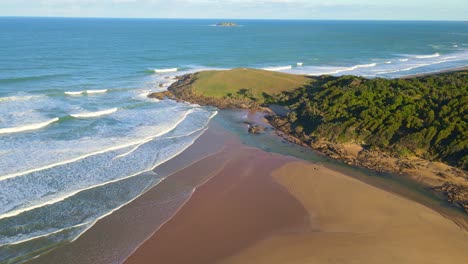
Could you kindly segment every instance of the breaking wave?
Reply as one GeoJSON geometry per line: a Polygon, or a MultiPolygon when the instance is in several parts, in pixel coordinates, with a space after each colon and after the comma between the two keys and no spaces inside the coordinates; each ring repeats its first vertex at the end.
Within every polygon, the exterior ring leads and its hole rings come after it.
{"type": "Polygon", "coordinates": [[[178,68],[168,68],[164,69],[154,69],[154,72],[157,73],[166,73],[177,72],[178,70],[178,68]]]}
{"type": "Polygon", "coordinates": [[[108,92],[108,89],[102,89],[100,90],[86,90],[86,93],[89,94],[99,94],[108,92]]]}
{"type": "Polygon", "coordinates": [[[208,123],[218,112],[202,109],[204,108],[185,108],[184,112],[159,129],[155,130],[150,137],[145,138],[67,161],[0,178],[0,224],[2,228],[0,235],[0,263],[17,254],[18,247],[26,254],[39,254],[53,246],[65,241],[73,241],[101,219],[129,203],[163,180],[163,178],[152,172],[155,167],[177,156],[191,145],[206,131],[208,123]],[[18,225],[22,227],[21,232],[17,232],[18,225]]]}
{"type": "Polygon", "coordinates": [[[97,117],[114,113],[118,111],[118,108],[113,108],[111,109],[105,110],[93,112],[89,112],[77,114],[71,114],[70,116],[74,117],[75,118],[90,118],[97,117]]]}
{"type": "Polygon", "coordinates": [[[441,56],[440,53],[433,53],[435,54],[427,55],[415,55],[414,58],[419,59],[423,59],[436,58],[441,56]]]}
{"type": "Polygon", "coordinates": [[[31,124],[16,127],[6,128],[0,128],[0,134],[4,134],[17,133],[23,132],[40,129],[45,127],[49,125],[58,121],[59,121],[59,118],[53,118],[53,119],[43,122],[31,124]]]}
{"type": "Polygon", "coordinates": [[[286,66],[281,66],[271,67],[267,67],[263,68],[263,70],[272,71],[279,71],[290,70],[292,69],[292,65],[288,65],[286,66]]]}
{"type": "Polygon", "coordinates": [[[68,91],[64,92],[64,94],[74,96],[82,95],[85,91],[68,91]]]}
{"type": "Polygon", "coordinates": [[[14,96],[0,97],[0,103],[3,102],[20,101],[26,101],[41,98],[44,96],[34,95],[26,95],[24,96],[14,96]]]}

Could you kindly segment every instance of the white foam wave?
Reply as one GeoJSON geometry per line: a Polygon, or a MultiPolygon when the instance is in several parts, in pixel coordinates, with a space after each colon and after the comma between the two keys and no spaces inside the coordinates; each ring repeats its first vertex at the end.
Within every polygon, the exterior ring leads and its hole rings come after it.
{"type": "Polygon", "coordinates": [[[391,64],[392,63],[391,59],[390,61],[386,61],[385,64],[391,64]]]}
{"type": "Polygon", "coordinates": [[[100,111],[83,113],[77,114],[71,114],[70,116],[77,118],[90,118],[97,117],[105,115],[108,115],[114,113],[118,111],[118,108],[111,108],[113,109],[104,110],[100,111]]]}
{"type": "Polygon", "coordinates": [[[388,70],[378,70],[374,71],[375,73],[379,75],[393,73],[408,71],[419,68],[444,63],[453,61],[457,61],[456,58],[458,57],[454,56],[449,56],[442,59],[443,60],[436,61],[429,63],[423,63],[419,64],[409,65],[409,67],[404,68],[400,68],[388,70]]]}
{"type": "Polygon", "coordinates": [[[153,138],[161,136],[171,131],[177,127],[182,121],[184,121],[187,116],[195,110],[191,109],[184,114],[181,119],[180,119],[173,125],[163,130],[156,134],[146,138],[139,140],[131,142],[125,144],[117,145],[98,151],[93,152],[70,159],[40,167],[20,172],[10,174],[2,175],[0,177],[0,181],[25,175],[30,173],[48,169],[59,166],[71,163],[96,155],[129,147],[141,144],[153,138]]]}
{"type": "Polygon", "coordinates": [[[357,65],[352,67],[349,69],[354,70],[360,68],[367,68],[374,67],[378,64],[374,63],[369,63],[371,64],[367,64],[357,65]]]}
{"type": "Polygon", "coordinates": [[[86,91],[68,91],[63,93],[67,94],[65,95],[77,96],[81,95],[86,91]]]}
{"type": "MultiPolygon", "coordinates": [[[[179,151],[174,154],[169,156],[164,159],[153,165],[151,169],[147,170],[140,171],[127,176],[111,180],[90,186],[69,192],[59,196],[53,198],[44,202],[40,202],[27,207],[15,210],[10,211],[0,215],[0,219],[2,219],[16,216],[22,213],[46,206],[51,205],[64,200],[75,195],[84,191],[96,188],[107,185],[113,183],[119,182],[127,179],[132,178],[144,172],[151,170],[173,158],[181,153],[191,145],[199,137],[195,137],[191,142],[191,143],[185,146],[179,151]]],[[[193,112],[193,108],[192,110],[187,111],[181,119],[172,126],[165,130],[149,138],[144,139],[138,142],[131,144],[126,144],[125,147],[136,146],[131,150],[123,155],[120,155],[115,158],[121,158],[130,154],[137,150],[141,146],[146,143],[173,130],[180,124],[184,121],[189,114],[193,112]]],[[[85,157],[71,161],[63,162],[54,166],[50,166],[50,168],[69,163],[83,159],[87,157],[115,150],[121,149],[123,147],[120,146],[105,150],[98,153],[94,153],[85,157]]],[[[203,132],[206,131],[206,126],[213,117],[217,115],[216,110],[208,119],[206,125],[205,123],[203,132]]],[[[33,172],[38,171],[43,169],[38,169],[31,171],[33,172]]],[[[30,173],[28,172],[22,173],[22,175],[30,173]]],[[[5,180],[5,178],[1,178],[0,181],[5,180]]]]}
{"type": "MultiPolygon", "coordinates": [[[[31,238],[26,237],[26,233],[21,235],[19,238],[22,241],[11,243],[12,244],[19,244],[33,240],[38,238],[45,237],[66,231],[72,228],[81,227],[85,227],[78,230],[79,232],[67,237],[67,241],[72,242],[79,238],[83,234],[88,230],[101,219],[102,219],[130,203],[142,195],[156,185],[163,181],[166,177],[155,180],[157,181],[148,185],[138,193],[132,194],[132,197],[127,197],[130,199],[120,202],[117,207],[109,208],[111,207],[106,208],[109,210],[99,211],[97,215],[93,215],[93,219],[84,223],[60,229],[52,229],[46,233],[43,232],[42,234],[38,232],[33,233],[31,238]]],[[[181,147],[183,148],[178,148],[169,155],[155,163],[153,168],[149,170],[151,170],[160,165],[177,156],[184,151],[194,143],[197,138],[198,138],[206,131],[209,120],[214,117],[217,113],[215,112],[210,115],[209,119],[205,122],[203,127],[189,134],[184,136],[192,135],[196,132],[201,131],[201,133],[199,133],[193,137],[190,137],[188,142],[181,147]]],[[[134,177],[127,177],[117,182],[123,181],[130,178],[130,179],[140,175],[147,171],[142,171],[141,173],[137,173],[131,176],[134,177]]],[[[108,182],[107,186],[116,182],[112,182],[108,182]]],[[[125,186],[127,186],[127,183],[122,182],[125,186]]],[[[155,175],[152,177],[156,177],[157,174],[151,173],[155,175]]]]}
{"type": "Polygon", "coordinates": [[[168,68],[164,69],[154,69],[154,72],[157,73],[166,73],[177,72],[178,70],[178,68],[168,68]]]}
{"type": "Polygon", "coordinates": [[[399,70],[401,71],[408,71],[418,68],[431,65],[432,64],[418,64],[405,68],[399,70]]]}
{"type": "Polygon", "coordinates": [[[33,95],[29,96],[16,96],[0,97],[0,102],[15,101],[26,101],[34,99],[41,98],[41,96],[36,96],[33,95]]]}
{"type": "Polygon", "coordinates": [[[302,62],[298,62],[297,65],[299,67],[301,67],[305,64],[302,62]]]}
{"type": "Polygon", "coordinates": [[[400,62],[405,62],[409,60],[408,58],[402,58],[404,59],[399,59],[400,62]]]}
{"type": "Polygon", "coordinates": [[[438,53],[433,53],[435,54],[427,55],[417,55],[413,56],[414,58],[419,59],[426,59],[439,57],[442,56],[438,53]]]}
{"type": "Polygon", "coordinates": [[[32,124],[21,126],[9,128],[0,128],[0,134],[4,134],[15,133],[23,132],[32,130],[36,130],[47,126],[59,120],[59,118],[54,118],[50,120],[45,122],[44,122],[32,124]]]}
{"type": "Polygon", "coordinates": [[[267,67],[263,68],[263,70],[272,71],[279,71],[288,70],[292,69],[292,65],[288,65],[286,66],[281,66],[271,67],[267,67]]]}
{"type": "Polygon", "coordinates": [[[152,90],[141,90],[143,91],[138,91],[138,94],[134,97],[135,99],[148,101],[155,102],[159,102],[159,100],[155,98],[148,98],[149,95],[155,91],[152,90]]]}
{"type": "Polygon", "coordinates": [[[323,67],[317,68],[323,70],[318,72],[308,73],[308,75],[316,76],[323,75],[331,75],[338,74],[343,72],[352,71],[362,68],[371,68],[377,66],[377,63],[372,63],[368,64],[362,64],[349,67],[334,67],[336,68],[330,67],[323,67]]]}
{"type": "Polygon", "coordinates": [[[108,92],[108,89],[104,89],[100,90],[86,90],[86,93],[89,94],[97,94],[104,93],[108,92]]]}

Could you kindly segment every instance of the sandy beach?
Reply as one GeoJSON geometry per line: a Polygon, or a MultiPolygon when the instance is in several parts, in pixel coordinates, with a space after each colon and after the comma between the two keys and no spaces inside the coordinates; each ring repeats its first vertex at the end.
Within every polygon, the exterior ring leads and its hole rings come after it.
{"type": "Polygon", "coordinates": [[[76,240],[48,253],[31,260],[27,263],[53,264],[51,263],[84,264],[107,263],[121,263],[145,240],[149,237],[162,225],[176,213],[189,199],[196,187],[202,184],[215,174],[220,164],[214,163],[206,167],[199,167],[200,161],[207,157],[212,157],[237,140],[234,136],[227,134],[222,129],[211,129],[207,131],[186,150],[178,156],[159,166],[153,171],[157,174],[168,178],[132,202],[99,221],[85,233],[76,240]],[[184,173],[182,177],[174,177],[176,172],[188,167],[192,168],[189,173],[184,173]]]}
{"type": "MultiPolygon", "coordinates": [[[[267,152],[242,143],[239,137],[221,127],[220,122],[213,122],[208,130],[190,147],[180,155],[155,169],[156,174],[167,176],[165,180],[134,201],[100,221],[75,241],[27,263],[128,263],[135,264],[158,263],[170,264],[187,263],[405,263],[444,263],[461,262],[468,257],[468,233],[466,229],[466,216],[453,216],[432,203],[429,207],[418,202],[418,196],[408,191],[365,179],[320,163],[309,162],[289,156],[267,152]]],[[[246,113],[247,120],[261,122],[261,115],[246,113]]]]}
{"type": "Polygon", "coordinates": [[[382,190],[323,166],[245,146],[238,143],[231,143],[219,154],[206,158],[175,174],[173,178],[183,178],[192,173],[216,168],[214,175],[210,180],[197,189],[185,205],[164,225],[129,257],[125,263],[137,264],[150,263],[456,263],[468,259],[468,233],[453,222],[430,208],[387,191],[382,190]]]}

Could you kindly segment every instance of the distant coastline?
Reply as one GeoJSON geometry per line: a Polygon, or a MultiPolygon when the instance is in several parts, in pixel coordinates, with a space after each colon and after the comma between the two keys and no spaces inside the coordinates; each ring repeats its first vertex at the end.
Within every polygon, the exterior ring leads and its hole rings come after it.
{"type": "Polygon", "coordinates": [[[466,67],[461,67],[448,69],[440,70],[432,72],[427,73],[415,74],[401,77],[401,79],[405,79],[421,77],[433,75],[437,75],[439,74],[457,72],[464,71],[468,71],[468,66],[464,66],[466,67]]]}

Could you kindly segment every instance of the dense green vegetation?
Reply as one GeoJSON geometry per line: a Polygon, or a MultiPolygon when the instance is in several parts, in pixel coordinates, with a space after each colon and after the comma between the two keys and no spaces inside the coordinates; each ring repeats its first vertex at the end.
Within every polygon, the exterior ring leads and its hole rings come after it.
{"type": "Polygon", "coordinates": [[[291,111],[287,117],[292,129],[292,133],[306,141],[321,138],[336,142],[356,142],[374,149],[379,149],[400,155],[416,155],[429,160],[438,160],[468,169],[468,71],[405,79],[368,79],[352,76],[335,77],[325,76],[315,78],[315,82],[301,88],[267,99],[271,103],[279,103],[289,107],[291,111]]]}

